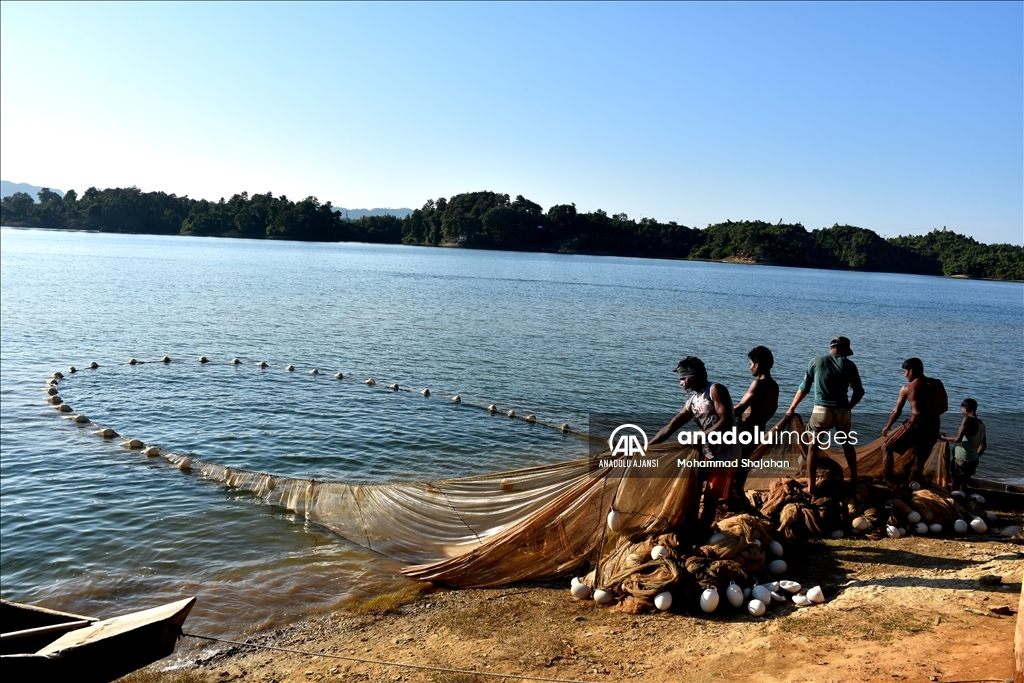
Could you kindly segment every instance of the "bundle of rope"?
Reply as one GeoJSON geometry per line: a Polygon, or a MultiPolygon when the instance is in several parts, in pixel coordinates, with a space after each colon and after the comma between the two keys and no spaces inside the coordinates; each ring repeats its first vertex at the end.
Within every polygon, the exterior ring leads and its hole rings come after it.
{"type": "Polygon", "coordinates": [[[790,542],[805,540],[810,537],[824,536],[835,530],[845,528],[847,519],[844,503],[842,468],[834,460],[822,457],[819,462],[816,480],[816,494],[814,498],[806,491],[803,483],[791,478],[776,479],[771,485],[767,495],[753,491],[749,492],[749,499],[771,523],[772,527],[782,534],[790,542]]]}

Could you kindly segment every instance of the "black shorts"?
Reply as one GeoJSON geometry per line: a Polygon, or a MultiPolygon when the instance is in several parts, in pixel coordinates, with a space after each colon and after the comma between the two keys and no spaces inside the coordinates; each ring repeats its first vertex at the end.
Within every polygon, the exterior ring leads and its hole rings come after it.
{"type": "Polygon", "coordinates": [[[969,480],[976,472],[979,461],[962,461],[954,458],[951,462],[951,470],[954,477],[959,480],[969,480]]]}

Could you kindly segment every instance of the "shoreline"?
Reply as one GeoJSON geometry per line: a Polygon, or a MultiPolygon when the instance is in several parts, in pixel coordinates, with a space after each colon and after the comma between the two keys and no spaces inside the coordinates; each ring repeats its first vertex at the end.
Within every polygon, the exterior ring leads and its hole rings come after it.
{"type": "Polygon", "coordinates": [[[1024,545],[1003,539],[914,537],[906,539],[820,541],[791,549],[792,579],[824,587],[827,603],[804,609],[789,603],[772,607],[761,619],[724,607],[709,616],[691,612],[633,615],[570,598],[567,580],[538,581],[492,589],[402,591],[353,605],[349,609],[256,634],[248,642],[312,653],[307,655],[218,644],[192,651],[193,661],[166,671],[155,665],[122,679],[127,683],[194,683],[210,681],[439,681],[464,683],[502,680],[501,674],[586,681],[676,681],[684,670],[688,680],[774,681],[953,681],[1013,678],[1013,634],[1019,611],[1024,545]],[[450,672],[384,665],[383,661],[459,670],[450,672]]]}
{"type": "Polygon", "coordinates": [[[590,256],[616,258],[639,259],[647,261],[668,261],[710,263],[743,266],[756,266],[842,273],[889,274],[988,282],[1024,283],[1024,280],[975,277],[959,274],[952,275],[875,270],[820,268],[782,264],[769,260],[758,260],[750,258],[732,257],[717,259],[666,256],[662,257],[631,254],[618,254],[598,251],[586,252],[571,250],[518,250],[469,247],[463,244],[440,244],[436,246],[400,243],[353,241],[320,241],[281,239],[276,237],[256,238],[228,234],[214,235],[200,235],[177,233],[121,232],[82,228],[50,228],[28,225],[5,223],[0,228],[54,232],[70,232],[123,235],[151,235],[165,237],[180,237],[243,240],[258,242],[289,242],[311,244],[342,244],[379,245],[433,249],[452,249],[504,253],[527,254],[546,254],[572,256],[590,256]]]}

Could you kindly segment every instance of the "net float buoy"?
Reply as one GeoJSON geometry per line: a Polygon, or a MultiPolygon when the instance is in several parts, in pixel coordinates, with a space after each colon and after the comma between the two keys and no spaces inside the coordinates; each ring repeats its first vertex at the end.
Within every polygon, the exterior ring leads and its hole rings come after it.
{"type": "Polygon", "coordinates": [[[581,582],[579,578],[574,576],[571,580],[570,585],[570,587],[574,586],[581,582]]]}
{"type": "Polygon", "coordinates": [[[844,537],[845,535],[843,531],[839,529],[833,531],[829,536],[833,539],[840,539],[844,537]]]}
{"type": "Polygon", "coordinates": [[[205,363],[209,362],[208,358],[204,356],[201,356],[196,359],[200,363],[205,363]]]}
{"type": "Polygon", "coordinates": [[[656,560],[668,557],[670,553],[668,548],[663,545],[657,545],[652,549],[651,554],[652,559],[656,560]]]}
{"type": "Polygon", "coordinates": [[[782,557],[784,552],[783,546],[777,541],[772,540],[770,547],[772,553],[779,557],[782,557]]]}
{"type": "Polygon", "coordinates": [[[149,446],[143,451],[144,455],[151,457],[160,455],[161,450],[158,446],[149,446]]]}
{"type": "Polygon", "coordinates": [[[564,433],[568,433],[570,431],[570,427],[567,423],[563,423],[560,427],[560,431],[564,433]]]}
{"type": "Polygon", "coordinates": [[[755,585],[751,591],[751,597],[759,601],[765,605],[770,604],[771,600],[771,592],[765,585],[755,585]]]}
{"type": "Polygon", "coordinates": [[[908,535],[908,534],[907,530],[903,527],[899,527],[900,537],[904,537],[908,535]]]}
{"type": "Polygon", "coordinates": [[[161,362],[166,363],[164,364],[172,362],[170,357],[165,355],[161,358],[161,362]]]}
{"type": "Polygon", "coordinates": [[[801,589],[801,584],[794,581],[784,580],[779,582],[780,584],[780,588],[790,593],[798,593],[801,589]]]}
{"type": "Polygon", "coordinates": [[[943,526],[938,523],[934,523],[929,526],[929,532],[935,534],[943,532],[943,526]]]}
{"type": "Polygon", "coordinates": [[[49,395],[56,395],[59,393],[59,389],[54,386],[50,386],[46,389],[46,393],[49,395]]]}
{"type": "Polygon", "coordinates": [[[135,365],[139,363],[139,361],[133,357],[128,360],[128,364],[131,365],[135,365]]]}
{"type": "Polygon", "coordinates": [[[749,587],[744,587],[742,593],[743,591],[743,596],[745,600],[751,596],[751,588],[749,587]]]}
{"type": "Polygon", "coordinates": [[[285,367],[285,369],[286,371],[291,372],[295,370],[294,366],[290,364],[285,367]]]}
{"type": "Polygon", "coordinates": [[[771,591],[771,595],[773,602],[785,602],[786,600],[784,595],[776,591],[771,591]]]}
{"type": "Polygon", "coordinates": [[[334,377],[339,380],[344,379],[344,377],[343,373],[339,372],[337,373],[335,373],[334,377]]]}
{"type": "Polygon", "coordinates": [[[426,397],[430,397],[431,395],[431,391],[427,388],[425,388],[420,392],[422,396],[426,397]]]}
{"type": "Polygon", "coordinates": [[[119,436],[114,429],[108,428],[101,428],[94,433],[103,437],[104,438],[113,438],[119,436]]]}
{"type": "Polygon", "coordinates": [[[94,361],[90,363],[88,367],[91,369],[96,369],[100,367],[98,363],[94,361]]]}
{"type": "Polygon", "coordinates": [[[965,497],[965,493],[961,490],[953,490],[950,494],[954,497],[965,497]]]}
{"type": "Polygon", "coordinates": [[[1019,525],[1010,525],[1003,529],[1001,536],[1009,538],[1015,538],[1021,536],[1022,531],[1022,527],[1019,525]]]}
{"type": "Polygon", "coordinates": [[[78,370],[74,367],[76,366],[69,366],[68,368],[68,372],[70,373],[74,373],[78,370]]]}
{"type": "Polygon", "coordinates": [[[730,605],[735,608],[742,606],[744,598],[744,591],[734,582],[730,582],[730,583],[726,590],[726,598],[730,605]]]}
{"type": "Polygon", "coordinates": [[[231,359],[230,363],[234,365],[238,365],[242,363],[241,362],[237,357],[231,359]]]}
{"type": "Polygon", "coordinates": [[[497,408],[494,404],[490,404],[487,408],[488,412],[493,413],[497,412],[497,408]]]}
{"type": "Polygon", "coordinates": [[[667,591],[664,591],[655,595],[653,600],[655,607],[660,611],[666,611],[671,608],[673,598],[671,592],[667,591]]]}
{"type": "Polygon", "coordinates": [[[266,481],[265,486],[268,492],[273,491],[276,487],[276,481],[274,477],[268,476],[266,481]]]}
{"type": "Polygon", "coordinates": [[[320,374],[317,368],[313,368],[313,369],[309,371],[309,374],[313,375],[317,375],[320,374]]]}
{"type": "Polygon", "coordinates": [[[506,415],[510,418],[514,418],[515,417],[515,413],[514,410],[511,409],[507,411],[506,415]]]}
{"type": "Polygon", "coordinates": [[[617,511],[613,509],[607,514],[607,525],[613,532],[617,532],[621,530],[625,523],[624,517],[617,511]]]}
{"type": "Polygon", "coordinates": [[[703,591],[700,598],[700,607],[705,613],[709,613],[713,612],[717,609],[720,599],[717,589],[714,586],[703,591]]]}
{"type": "Polygon", "coordinates": [[[788,567],[786,561],[781,559],[776,559],[768,564],[768,571],[773,574],[781,574],[786,572],[788,567]]]}
{"type": "Polygon", "coordinates": [[[63,379],[64,376],[61,372],[57,371],[53,373],[52,374],[52,378],[58,380],[63,379]]]}
{"type": "Polygon", "coordinates": [[[792,598],[793,603],[801,607],[808,607],[814,604],[807,596],[803,595],[793,595],[792,598]]]}
{"type": "Polygon", "coordinates": [[[451,399],[453,403],[460,403],[462,398],[458,395],[454,395],[451,399]]]}
{"type": "Polygon", "coordinates": [[[855,518],[852,522],[852,528],[857,531],[861,532],[865,531],[869,528],[870,524],[863,516],[855,518]]]}
{"type": "Polygon", "coordinates": [[[725,533],[717,532],[711,536],[708,540],[706,545],[714,545],[718,543],[726,538],[725,533]]]}
{"type": "Polygon", "coordinates": [[[264,361],[260,361],[256,363],[256,366],[260,368],[265,368],[270,367],[268,363],[264,361]]]}
{"type": "Polygon", "coordinates": [[[815,586],[807,591],[807,598],[811,601],[815,603],[821,603],[825,602],[825,597],[822,590],[820,586],[815,586]]]}
{"type": "Polygon", "coordinates": [[[762,544],[761,543],[760,539],[756,539],[756,538],[751,541],[751,543],[754,545],[761,547],[762,544]]]}
{"type": "Polygon", "coordinates": [[[999,520],[994,512],[987,512],[986,514],[986,518],[987,522],[991,523],[995,523],[999,520]]]}
{"type": "Polygon", "coordinates": [[[749,601],[747,607],[748,612],[753,616],[758,617],[764,615],[766,608],[765,603],[756,598],[749,601]]]}
{"type": "Polygon", "coordinates": [[[364,383],[368,386],[373,386],[377,384],[373,378],[368,378],[364,383]]]}
{"type": "Polygon", "coordinates": [[[188,472],[191,470],[192,458],[190,457],[186,457],[178,463],[178,468],[183,472],[188,472]]]}
{"type": "Polygon", "coordinates": [[[388,388],[394,391],[399,391],[400,387],[397,383],[393,383],[392,385],[388,385],[387,389],[388,388]]]}
{"type": "Polygon", "coordinates": [[[954,531],[959,534],[964,534],[968,532],[969,526],[965,520],[961,519],[957,519],[954,523],[954,531]]]}
{"type": "Polygon", "coordinates": [[[886,529],[887,536],[891,538],[899,538],[900,534],[898,528],[889,524],[886,529]]]}
{"type": "Polygon", "coordinates": [[[763,585],[766,587],[772,592],[778,591],[780,587],[780,581],[771,581],[761,585],[763,585]]]}
{"type": "Polygon", "coordinates": [[[59,380],[55,379],[56,378],[52,378],[47,381],[47,386],[50,387],[57,387],[59,384],[59,380]]]}
{"type": "Polygon", "coordinates": [[[645,556],[640,553],[630,553],[626,559],[626,564],[629,566],[635,566],[641,564],[645,560],[645,556]]]}
{"type": "Polygon", "coordinates": [[[143,447],[144,443],[140,440],[136,438],[132,438],[124,441],[121,445],[124,447],[131,449],[138,449],[143,447]]]}
{"type": "Polygon", "coordinates": [[[970,495],[970,498],[977,503],[983,505],[986,503],[986,499],[980,494],[975,493],[970,495]]]}
{"type": "Polygon", "coordinates": [[[581,582],[577,579],[577,583],[573,584],[570,589],[572,596],[577,599],[584,600],[591,596],[591,588],[586,584],[581,582]]]}
{"type": "Polygon", "coordinates": [[[983,534],[987,532],[987,525],[984,520],[979,517],[975,517],[970,523],[970,527],[975,533],[979,534],[983,534]]]}
{"type": "Polygon", "coordinates": [[[531,424],[536,423],[536,416],[532,414],[530,414],[525,418],[526,422],[531,424]]]}
{"type": "Polygon", "coordinates": [[[908,523],[912,524],[916,524],[921,521],[921,517],[920,513],[914,510],[907,514],[907,519],[908,523]]]}
{"type": "Polygon", "coordinates": [[[929,529],[927,524],[923,522],[918,522],[915,527],[915,530],[918,535],[925,535],[928,533],[929,529]]]}
{"type": "Polygon", "coordinates": [[[911,491],[920,491],[922,487],[920,483],[916,481],[915,481],[910,484],[910,487],[911,491]]]}
{"type": "Polygon", "coordinates": [[[59,406],[58,409],[60,412],[67,413],[73,412],[73,410],[70,405],[69,405],[65,403],[59,406]]]}
{"type": "Polygon", "coordinates": [[[54,394],[47,397],[46,401],[52,405],[60,405],[63,401],[59,394],[54,394]]]}
{"type": "Polygon", "coordinates": [[[614,601],[614,595],[610,592],[602,589],[594,590],[593,597],[596,602],[601,605],[608,605],[614,601]]]}
{"type": "Polygon", "coordinates": [[[74,422],[81,424],[87,423],[91,420],[84,415],[79,414],[73,417],[74,422]]]}

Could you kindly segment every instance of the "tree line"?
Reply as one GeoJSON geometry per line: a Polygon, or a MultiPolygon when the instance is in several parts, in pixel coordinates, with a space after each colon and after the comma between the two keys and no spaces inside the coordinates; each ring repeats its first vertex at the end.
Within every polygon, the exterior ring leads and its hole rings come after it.
{"type": "Polygon", "coordinates": [[[88,189],[79,197],[73,189],[62,197],[46,188],[39,192],[39,203],[26,193],[16,193],[0,201],[0,221],[3,225],[129,233],[172,234],[335,242],[344,241],[647,257],[728,260],[788,266],[940,275],[1024,281],[1024,247],[1007,244],[988,245],[943,228],[924,235],[884,238],[865,228],[841,225],[807,231],[804,225],[730,220],[699,229],[651,218],[631,219],[625,214],[610,215],[601,210],[581,214],[573,204],[558,204],[546,210],[529,199],[491,192],[472,192],[429,201],[405,218],[388,215],[346,219],[330,204],[311,197],[295,202],[282,195],[241,193],[215,202],[156,192],[145,193],[134,188],[88,189]]]}

